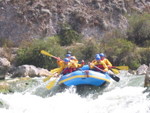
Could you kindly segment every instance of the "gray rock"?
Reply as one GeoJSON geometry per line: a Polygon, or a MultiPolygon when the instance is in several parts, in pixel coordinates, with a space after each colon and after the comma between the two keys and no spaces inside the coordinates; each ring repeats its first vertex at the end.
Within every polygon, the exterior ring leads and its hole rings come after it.
{"type": "Polygon", "coordinates": [[[145,87],[150,87],[150,64],[149,67],[147,69],[145,77],[144,86],[145,87]]]}
{"type": "Polygon", "coordinates": [[[32,65],[21,65],[23,66],[15,67],[17,68],[13,71],[12,75],[12,79],[14,77],[28,77],[26,76],[32,77],[47,76],[51,74],[48,70],[42,68],[38,68],[32,65]]]}
{"type": "Polygon", "coordinates": [[[150,74],[146,74],[145,77],[144,83],[144,87],[150,87],[150,74]]]}
{"type": "Polygon", "coordinates": [[[5,75],[10,67],[11,66],[9,61],[5,58],[0,58],[0,79],[4,79],[5,77],[5,75]]]}
{"type": "Polygon", "coordinates": [[[146,74],[148,67],[148,66],[144,64],[140,66],[137,70],[137,74],[139,75],[146,74]]]}

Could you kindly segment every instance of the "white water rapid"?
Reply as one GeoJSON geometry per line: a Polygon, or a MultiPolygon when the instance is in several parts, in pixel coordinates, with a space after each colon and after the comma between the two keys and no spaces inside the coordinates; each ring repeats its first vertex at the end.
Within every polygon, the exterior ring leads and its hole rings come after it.
{"type": "MultiPolygon", "coordinates": [[[[77,93],[75,92],[75,88],[71,87],[62,92],[59,92],[51,96],[50,97],[47,93],[47,96],[39,96],[43,94],[41,93],[45,91],[46,91],[45,84],[44,85],[43,83],[42,88],[38,89],[42,86],[35,86],[37,87],[33,89],[28,89],[27,91],[23,92],[17,92],[10,94],[0,94],[0,100],[3,104],[3,107],[0,108],[0,113],[150,113],[150,99],[148,96],[149,93],[144,93],[142,92],[146,89],[143,87],[144,81],[144,76],[140,75],[133,75],[123,72],[117,76],[121,78],[120,82],[116,82],[112,80],[112,83],[102,91],[101,91],[97,94],[95,98],[93,98],[95,94],[91,94],[85,97],[83,97],[77,93]],[[44,90],[41,89],[43,88],[44,90]]],[[[42,82],[42,77],[41,80],[42,82]]]]}

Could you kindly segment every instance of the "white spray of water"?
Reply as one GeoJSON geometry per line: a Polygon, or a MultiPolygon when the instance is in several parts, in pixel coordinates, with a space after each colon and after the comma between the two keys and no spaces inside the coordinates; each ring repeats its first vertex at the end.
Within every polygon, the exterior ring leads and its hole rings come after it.
{"type": "Polygon", "coordinates": [[[43,98],[40,96],[35,95],[30,92],[23,93],[5,94],[0,94],[0,102],[1,100],[6,107],[0,108],[0,113],[150,113],[150,105],[149,98],[147,98],[148,93],[144,93],[142,92],[146,89],[142,87],[143,82],[141,85],[141,77],[136,76],[138,77],[133,76],[129,77],[125,77],[125,75],[120,76],[120,77],[122,81],[118,83],[116,82],[112,82],[106,89],[103,93],[104,94],[99,94],[98,97],[93,99],[91,95],[93,95],[92,94],[86,97],[82,97],[76,93],[73,87],[64,91],[65,92],[57,93],[52,96],[43,98]]]}
{"type": "Polygon", "coordinates": [[[127,113],[149,113],[150,109],[150,103],[145,94],[142,93],[144,89],[145,88],[139,87],[130,87],[120,88],[118,87],[111,91],[107,92],[106,91],[103,95],[99,95],[97,99],[93,99],[89,97],[83,98],[77,94],[73,92],[67,91],[61,93],[57,93],[57,94],[51,97],[44,98],[34,95],[28,94],[30,93],[23,94],[19,93],[9,94],[8,95],[0,94],[1,99],[2,97],[3,102],[9,106],[8,108],[1,108],[0,111],[2,113],[127,113]]]}

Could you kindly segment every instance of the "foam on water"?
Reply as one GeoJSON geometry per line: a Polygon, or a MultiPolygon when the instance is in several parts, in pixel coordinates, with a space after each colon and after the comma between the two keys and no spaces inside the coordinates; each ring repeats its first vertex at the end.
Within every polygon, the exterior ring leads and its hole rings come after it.
{"type": "Polygon", "coordinates": [[[105,91],[97,96],[97,98],[92,98],[92,96],[90,95],[86,97],[82,97],[76,93],[74,87],[72,87],[68,89],[63,92],[56,93],[55,95],[47,97],[43,97],[32,94],[34,93],[28,92],[24,93],[4,94],[0,94],[0,101],[6,106],[2,108],[0,108],[0,113],[150,113],[150,105],[149,98],[147,98],[148,93],[144,93],[142,92],[146,89],[140,84],[143,79],[144,78],[136,76],[138,77],[133,76],[129,77],[125,77],[124,75],[120,76],[122,82],[116,83],[117,82],[112,82],[105,91]],[[134,82],[136,81],[137,83],[134,82]]]}

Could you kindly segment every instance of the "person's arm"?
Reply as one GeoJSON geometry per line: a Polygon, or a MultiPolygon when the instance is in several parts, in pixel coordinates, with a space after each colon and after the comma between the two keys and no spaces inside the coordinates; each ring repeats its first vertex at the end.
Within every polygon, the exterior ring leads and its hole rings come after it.
{"type": "Polygon", "coordinates": [[[95,65],[96,67],[97,63],[95,60],[93,63],[93,61],[90,63],[89,64],[90,69],[93,69],[94,67],[95,65]]]}
{"type": "Polygon", "coordinates": [[[91,63],[95,63],[96,62],[95,58],[91,63]]]}
{"type": "Polygon", "coordinates": [[[106,61],[107,66],[112,67],[112,64],[107,58],[106,61]]]}
{"type": "Polygon", "coordinates": [[[64,61],[60,60],[57,60],[57,64],[60,68],[62,66],[64,61]]]}
{"type": "Polygon", "coordinates": [[[77,68],[81,68],[84,64],[85,66],[85,64],[84,60],[82,60],[80,65],[79,63],[77,68]]]}
{"type": "Polygon", "coordinates": [[[103,71],[106,72],[108,71],[108,67],[102,60],[101,63],[102,64],[104,68],[103,71]]]}

